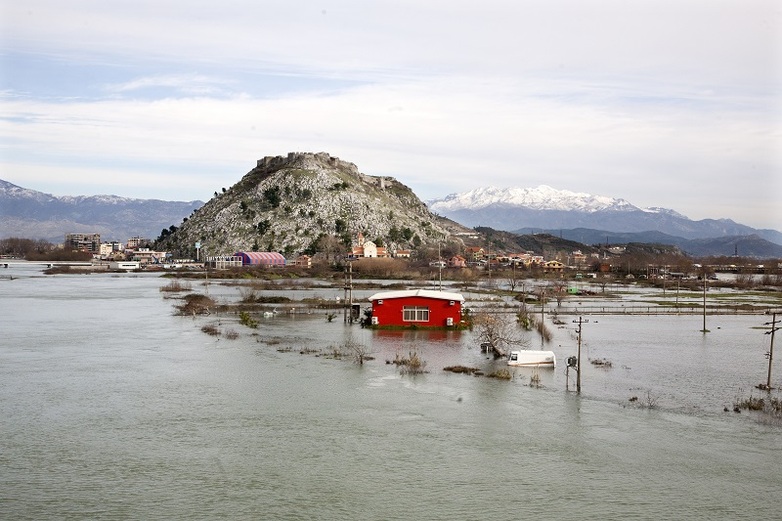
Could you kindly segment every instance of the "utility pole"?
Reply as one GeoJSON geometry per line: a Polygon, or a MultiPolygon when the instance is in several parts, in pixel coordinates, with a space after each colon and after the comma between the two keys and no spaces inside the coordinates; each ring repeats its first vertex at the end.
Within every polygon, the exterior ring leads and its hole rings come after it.
{"type": "Polygon", "coordinates": [[[545,321],[545,288],[541,288],[540,292],[541,310],[541,321],[540,323],[541,327],[540,332],[541,330],[541,347],[543,347],[545,342],[544,336],[542,333],[545,321]]]}
{"type": "Polygon", "coordinates": [[[350,315],[349,319],[351,324],[353,323],[352,308],[353,303],[352,284],[352,263],[349,259],[345,268],[344,292],[343,306],[346,306],[343,316],[343,322],[348,323],[348,315],[350,315]]]}
{"type": "Polygon", "coordinates": [[[491,274],[491,259],[490,248],[489,250],[487,246],[487,258],[488,278],[488,283],[490,289],[492,285],[491,274]]]}
{"type": "Polygon", "coordinates": [[[576,388],[577,394],[580,394],[581,390],[581,355],[582,333],[582,317],[579,317],[578,328],[578,337],[577,360],[577,365],[576,369],[577,373],[576,388]]]}
{"type": "MultiPolygon", "coordinates": [[[[205,251],[205,261],[204,265],[205,271],[205,292],[208,297],[209,285],[208,275],[209,273],[209,261],[208,257],[205,251]]],[[[199,249],[196,251],[200,251],[200,243],[196,243],[199,244],[199,249]]]]}
{"type": "Polygon", "coordinates": [[[353,322],[353,292],[352,269],[352,261],[349,264],[349,301],[350,321],[351,325],[353,322]]]}
{"type": "Polygon", "coordinates": [[[679,313],[679,298],[680,282],[680,278],[677,278],[677,282],[676,299],[676,306],[677,316],[679,313]]]}
{"type": "Polygon", "coordinates": [[[772,321],[764,324],[765,325],[770,325],[771,327],[770,331],[769,331],[764,334],[771,334],[770,343],[770,347],[768,352],[766,355],[768,359],[768,369],[767,380],[765,388],[767,391],[771,391],[772,387],[771,386],[772,364],[773,356],[773,350],[775,331],[778,329],[776,325],[777,321],[776,317],[777,313],[772,311],[772,321]]]}
{"type": "Polygon", "coordinates": [[[704,266],[703,273],[703,327],[701,331],[705,334],[710,331],[706,327],[706,302],[707,280],[707,276],[705,267],[704,266]]]}

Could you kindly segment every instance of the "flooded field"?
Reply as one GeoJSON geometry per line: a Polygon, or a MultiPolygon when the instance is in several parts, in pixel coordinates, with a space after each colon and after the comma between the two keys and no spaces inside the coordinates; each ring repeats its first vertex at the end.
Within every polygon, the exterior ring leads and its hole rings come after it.
{"type": "MultiPolygon", "coordinates": [[[[157,518],[200,519],[515,519],[531,516],[547,519],[779,518],[778,492],[782,487],[782,427],[770,417],[731,410],[738,396],[761,395],[753,386],[766,380],[768,337],[761,328],[768,316],[707,316],[709,333],[703,334],[700,316],[590,316],[582,325],[582,393],[578,396],[562,362],[577,351],[574,317],[561,317],[560,325],[546,319],[554,337],[545,347],[554,351],[560,363],[555,370],[514,369],[511,381],[445,372],[442,367],[459,364],[479,368],[486,374],[505,365],[480,350],[474,332],[374,331],[343,323],[341,315],[328,322],[325,311],[259,317],[257,330],[241,325],[235,313],[192,317],[174,316],[175,297],[159,290],[169,281],[150,275],[60,275],[46,278],[32,269],[0,282],[0,311],[3,325],[0,343],[0,469],[0,505],[12,519],[157,518]],[[364,344],[374,358],[361,365],[328,354],[348,341],[364,344]],[[390,361],[415,350],[427,363],[424,375],[402,375],[390,361]],[[200,330],[211,323],[223,334],[210,336],[200,330]],[[608,360],[611,367],[592,365],[588,360],[608,360]],[[540,385],[531,385],[533,371],[540,376],[540,385]]],[[[192,290],[227,303],[241,299],[242,286],[192,281],[192,290]]],[[[341,287],[266,290],[298,300],[311,295],[333,301],[344,296],[341,287]]],[[[664,298],[644,290],[628,290],[604,302],[619,305],[664,298]]],[[[466,291],[467,305],[497,305],[483,293],[466,291]]],[[[357,302],[377,290],[363,289],[353,292],[357,302]]],[[[530,348],[539,348],[541,340],[530,332],[530,348]]],[[[780,384],[782,368],[774,367],[772,381],[780,384]]]]}

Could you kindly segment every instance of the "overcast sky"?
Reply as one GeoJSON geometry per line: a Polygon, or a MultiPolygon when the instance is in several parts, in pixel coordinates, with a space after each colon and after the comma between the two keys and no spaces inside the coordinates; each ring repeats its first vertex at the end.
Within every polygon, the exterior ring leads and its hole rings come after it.
{"type": "Polygon", "coordinates": [[[235,184],[261,157],[297,151],[325,152],[356,164],[365,174],[394,176],[426,200],[485,186],[526,188],[544,184],[560,189],[623,198],[636,205],[669,207],[694,219],[729,218],[754,227],[782,229],[782,4],[775,0],[490,0],[256,1],[140,0],[124,1],[0,0],[0,179],[55,195],[105,194],[174,200],[208,200],[214,192],[235,184]]]}

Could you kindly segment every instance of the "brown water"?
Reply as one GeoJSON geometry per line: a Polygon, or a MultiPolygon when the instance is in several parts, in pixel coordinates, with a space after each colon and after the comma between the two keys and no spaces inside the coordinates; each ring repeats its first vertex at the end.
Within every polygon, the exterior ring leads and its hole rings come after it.
{"type": "MultiPolygon", "coordinates": [[[[172,316],[172,303],[157,290],[166,282],[154,276],[28,276],[0,281],[0,509],[6,519],[493,519],[773,519],[781,516],[777,499],[782,486],[782,430],[750,416],[721,410],[765,377],[766,336],[756,329],[764,317],[715,317],[711,334],[701,335],[699,317],[603,317],[584,326],[584,357],[611,359],[611,370],[585,366],[582,396],[566,391],[564,367],[541,372],[543,387],[529,387],[531,371],[518,369],[512,382],[442,372],[445,365],[464,364],[489,370],[502,366],[479,351],[471,334],[377,333],[315,315],[263,319],[256,336],[229,317],[187,318],[172,316]],[[303,347],[326,350],[349,339],[367,344],[377,358],[361,367],[347,361],[297,353],[303,347]],[[430,372],[414,377],[402,376],[385,361],[413,349],[421,353],[430,372]],[[207,336],[199,330],[206,322],[239,332],[237,340],[207,336]],[[658,400],[651,410],[627,399],[648,394],[658,400]]],[[[574,350],[573,326],[567,323],[550,344],[561,361],[574,350]]],[[[235,289],[210,286],[211,294],[227,299],[235,289]]]]}

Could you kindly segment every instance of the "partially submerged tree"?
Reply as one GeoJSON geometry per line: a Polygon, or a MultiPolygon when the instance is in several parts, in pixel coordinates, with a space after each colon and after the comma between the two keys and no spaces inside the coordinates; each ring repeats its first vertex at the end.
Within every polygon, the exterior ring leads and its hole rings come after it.
{"type": "Polygon", "coordinates": [[[508,352],[512,346],[518,346],[523,347],[528,345],[528,342],[515,319],[515,315],[483,311],[476,314],[473,320],[473,326],[478,334],[478,338],[482,344],[486,344],[488,348],[494,352],[496,358],[507,356],[508,352]]]}
{"type": "Polygon", "coordinates": [[[419,354],[415,351],[411,351],[407,357],[402,357],[397,353],[395,360],[392,363],[398,366],[400,374],[405,375],[416,375],[425,373],[427,362],[421,358],[419,354]]]}
{"type": "Polygon", "coordinates": [[[364,361],[372,359],[370,355],[371,352],[368,346],[357,341],[352,338],[348,338],[342,346],[342,350],[347,356],[351,357],[356,364],[363,365],[364,361]]]}

